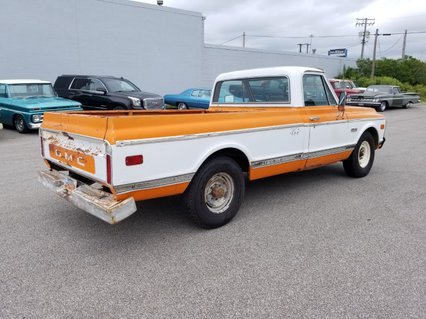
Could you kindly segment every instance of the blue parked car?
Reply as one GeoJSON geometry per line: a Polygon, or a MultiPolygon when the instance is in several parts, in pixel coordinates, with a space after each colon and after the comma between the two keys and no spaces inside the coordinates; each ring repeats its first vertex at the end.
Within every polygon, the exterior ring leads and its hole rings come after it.
{"type": "Polygon", "coordinates": [[[20,133],[25,133],[32,129],[36,129],[41,126],[44,112],[78,110],[82,110],[80,102],[74,101],[58,97],[53,88],[51,83],[47,81],[35,80],[0,80],[0,123],[2,123],[4,128],[14,128],[20,133]]]}
{"type": "Polygon", "coordinates": [[[168,94],[164,96],[164,102],[169,105],[176,106],[180,110],[188,109],[193,108],[200,108],[207,109],[209,106],[211,93],[211,89],[190,88],[186,90],[179,94],[168,94]]]}

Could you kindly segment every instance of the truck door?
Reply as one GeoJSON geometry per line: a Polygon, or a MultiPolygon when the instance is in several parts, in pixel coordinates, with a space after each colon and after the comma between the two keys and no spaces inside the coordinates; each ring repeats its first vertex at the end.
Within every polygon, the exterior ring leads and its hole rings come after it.
{"type": "Polygon", "coordinates": [[[305,122],[309,129],[309,140],[308,144],[306,168],[314,167],[338,161],[340,157],[344,157],[347,152],[350,137],[349,127],[346,115],[338,110],[337,102],[326,80],[322,74],[308,73],[303,75],[303,86],[305,106],[305,122]]]}

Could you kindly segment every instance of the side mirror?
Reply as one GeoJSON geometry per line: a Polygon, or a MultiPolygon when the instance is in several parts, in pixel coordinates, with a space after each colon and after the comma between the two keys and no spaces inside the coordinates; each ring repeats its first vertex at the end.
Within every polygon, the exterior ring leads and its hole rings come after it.
{"type": "Polygon", "coordinates": [[[345,110],[345,105],[347,97],[347,95],[346,91],[343,91],[340,96],[338,106],[338,110],[342,112],[345,110]]]}

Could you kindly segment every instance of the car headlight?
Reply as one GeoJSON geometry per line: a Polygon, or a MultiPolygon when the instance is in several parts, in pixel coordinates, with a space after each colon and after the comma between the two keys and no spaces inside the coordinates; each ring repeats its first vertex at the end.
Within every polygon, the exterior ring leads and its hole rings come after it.
{"type": "Polygon", "coordinates": [[[40,114],[35,114],[31,116],[32,123],[33,122],[35,123],[42,122],[43,118],[44,117],[40,114]]]}
{"type": "Polygon", "coordinates": [[[140,109],[141,105],[141,100],[138,98],[128,96],[130,97],[128,97],[132,102],[132,106],[139,107],[140,109]]]}

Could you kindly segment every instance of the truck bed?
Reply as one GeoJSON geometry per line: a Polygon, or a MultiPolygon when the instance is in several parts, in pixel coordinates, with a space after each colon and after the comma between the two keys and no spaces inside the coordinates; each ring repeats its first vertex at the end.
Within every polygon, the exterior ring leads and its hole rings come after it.
{"type": "Polygon", "coordinates": [[[175,111],[164,110],[160,111],[107,111],[52,113],[45,113],[42,129],[61,131],[105,140],[113,145],[120,141],[124,141],[166,137],[234,130],[239,130],[248,128],[272,126],[299,122],[303,121],[300,108],[288,107],[290,108],[236,108],[231,110],[227,109],[175,111]]]}

